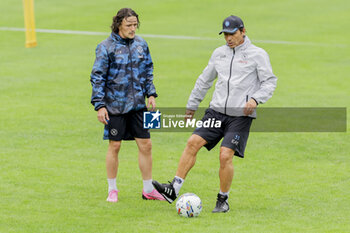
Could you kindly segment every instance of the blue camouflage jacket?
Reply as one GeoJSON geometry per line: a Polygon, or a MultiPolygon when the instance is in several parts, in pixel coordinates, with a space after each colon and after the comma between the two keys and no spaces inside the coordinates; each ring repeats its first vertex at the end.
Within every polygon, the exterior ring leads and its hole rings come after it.
{"type": "Polygon", "coordinates": [[[108,112],[113,115],[124,114],[134,110],[144,109],[146,106],[144,97],[157,96],[153,81],[153,65],[148,46],[145,40],[138,36],[133,39],[123,39],[117,33],[112,32],[110,36],[99,44],[96,49],[96,57],[91,74],[92,95],[91,102],[96,111],[102,107],[106,107],[108,112]]]}

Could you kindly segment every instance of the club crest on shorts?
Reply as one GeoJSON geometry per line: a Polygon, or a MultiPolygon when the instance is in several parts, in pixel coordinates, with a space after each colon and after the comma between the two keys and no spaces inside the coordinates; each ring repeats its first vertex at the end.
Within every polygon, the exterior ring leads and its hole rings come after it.
{"type": "Polygon", "coordinates": [[[160,129],[161,127],[161,114],[158,109],[156,112],[150,112],[148,111],[143,113],[143,128],[146,129],[160,129]]]}
{"type": "Polygon", "coordinates": [[[234,134],[234,137],[231,141],[232,144],[236,145],[240,144],[239,143],[240,136],[236,134],[235,136],[234,134]]]}
{"type": "Polygon", "coordinates": [[[113,128],[113,129],[110,130],[110,134],[113,136],[116,136],[118,134],[118,130],[113,128]]]}

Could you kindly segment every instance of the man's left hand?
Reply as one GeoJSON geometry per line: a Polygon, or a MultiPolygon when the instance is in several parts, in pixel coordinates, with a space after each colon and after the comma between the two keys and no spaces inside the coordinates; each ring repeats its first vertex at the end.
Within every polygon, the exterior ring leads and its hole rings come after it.
{"type": "Polygon", "coordinates": [[[253,113],[257,106],[257,105],[254,99],[250,99],[245,105],[244,109],[243,111],[246,116],[247,116],[253,113]]]}
{"type": "Polygon", "coordinates": [[[153,111],[155,111],[156,107],[156,103],[155,98],[154,96],[150,96],[148,99],[147,109],[153,111]]]}

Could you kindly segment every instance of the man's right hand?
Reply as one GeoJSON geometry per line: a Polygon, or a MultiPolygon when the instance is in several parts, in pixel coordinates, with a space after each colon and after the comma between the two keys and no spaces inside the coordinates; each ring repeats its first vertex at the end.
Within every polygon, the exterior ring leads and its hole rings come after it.
{"type": "Polygon", "coordinates": [[[186,114],[185,112],[186,117],[185,115],[185,120],[192,120],[193,117],[195,113],[195,110],[186,109],[186,114]]]}
{"type": "Polygon", "coordinates": [[[103,107],[99,109],[97,113],[97,117],[100,122],[106,125],[109,123],[106,121],[109,121],[109,116],[106,108],[104,107],[103,107]]]}

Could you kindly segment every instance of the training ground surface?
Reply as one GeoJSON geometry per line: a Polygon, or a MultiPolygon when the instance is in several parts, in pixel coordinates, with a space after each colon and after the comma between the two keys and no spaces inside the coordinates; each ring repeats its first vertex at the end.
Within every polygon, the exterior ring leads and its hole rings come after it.
{"type": "MultiPolygon", "coordinates": [[[[350,200],[350,133],[250,133],[245,159],[234,158],[235,176],[230,195],[231,212],[215,215],[211,213],[218,190],[219,147],[209,152],[203,149],[199,152],[196,165],[190,172],[181,192],[195,192],[203,201],[203,211],[197,219],[186,219],[178,217],[174,206],[165,202],[143,201],[141,197],[142,183],[137,161],[137,150],[134,142],[123,142],[120,154],[120,167],[118,176],[119,202],[111,205],[105,201],[107,188],[104,159],[108,143],[102,140],[102,128],[90,103],[91,88],[89,78],[96,46],[107,35],[89,35],[37,33],[38,47],[30,49],[24,48],[24,32],[2,29],[0,35],[0,232],[316,232],[349,232],[350,200]]],[[[156,104],[161,107],[184,107],[196,79],[206,65],[213,50],[224,43],[223,37],[218,35],[223,18],[231,14],[240,15],[244,20],[249,38],[269,53],[274,72],[279,77],[278,86],[272,99],[264,107],[350,107],[350,63],[349,0],[324,1],[272,1],[230,1],[163,1],[101,1],[35,0],[36,28],[108,33],[112,17],[119,8],[127,6],[135,9],[140,14],[141,26],[138,33],[145,35],[165,35],[170,37],[145,37],[149,44],[155,67],[155,83],[159,97],[156,104]]],[[[153,178],[164,183],[173,178],[180,157],[190,133],[153,133],[153,178]]],[[[23,10],[21,1],[0,1],[0,27],[23,28],[23,10]]],[[[200,106],[208,106],[212,89],[200,106]]]]}

